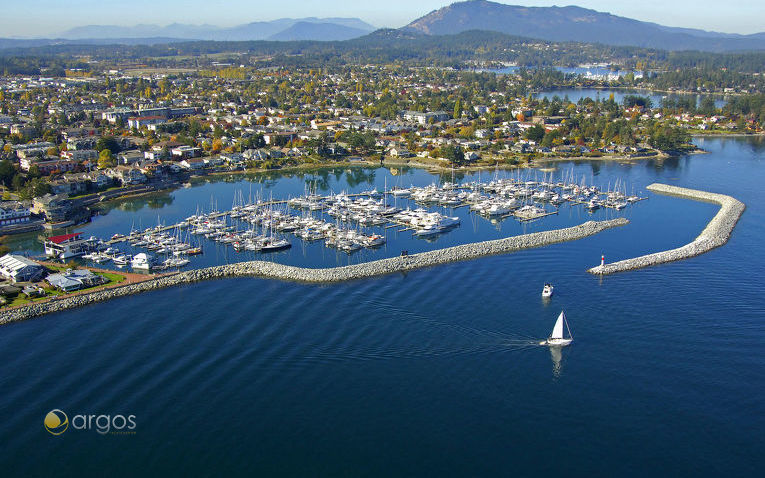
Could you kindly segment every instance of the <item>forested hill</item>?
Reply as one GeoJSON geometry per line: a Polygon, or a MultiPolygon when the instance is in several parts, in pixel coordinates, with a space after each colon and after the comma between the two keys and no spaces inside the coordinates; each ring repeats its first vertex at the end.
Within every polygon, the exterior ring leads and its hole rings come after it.
{"type": "Polygon", "coordinates": [[[169,65],[182,59],[204,67],[207,55],[229,54],[237,64],[248,63],[257,66],[334,66],[346,64],[395,64],[465,68],[475,66],[477,62],[509,62],[522,66],[575,66],[583,63],[606,62],[619,65],[626,69],[670,69],[681,68],[726,69],[748,73],[765,72],[765,52],[731,53],[672,52],[654,49],[569,42],[550,42],[485,31],[469,31],[454,35],[434,36],[399,30],[379,30],[363,37],[344,41],[257,41],[235,42],[199,41],[151,45],[86,45],[64,44],[0,50],[0,72],[11,74],[35,74],[50,68],[50,74],[63,73],[63,68],[89,68],[85,59],[122,61],[133,60],[148,64],[169,65]]]}
{"type": "Polygon", "coordinates": [[[762,33],[750,35],[725,34],[700,30],[668,27],[574,6],[558,7],[529,7],[504,4],[482,0],[472,0],[456,3],[442,8],[412,22],[404,29],[432,35],[450,35],[469,30],[481,29],[553,41],[595,42],[612,45],[631,46],[672,50],[730,51],[755,50],[765,50],[765,38],[762,33]]]}

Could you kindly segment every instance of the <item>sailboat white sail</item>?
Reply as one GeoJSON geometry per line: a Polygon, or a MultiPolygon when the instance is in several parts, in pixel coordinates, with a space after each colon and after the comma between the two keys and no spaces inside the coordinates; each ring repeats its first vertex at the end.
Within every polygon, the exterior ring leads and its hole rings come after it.
{"type": "Polygon", "coordinates": [[[540,342],[540,345],[557,346],[568,346],[573,340],[564,311],[562,311],[557,319],[550,337],[544,341],[540,342]],[[569,335],[568,339],[564,337],[564,324],[569,335]]]}

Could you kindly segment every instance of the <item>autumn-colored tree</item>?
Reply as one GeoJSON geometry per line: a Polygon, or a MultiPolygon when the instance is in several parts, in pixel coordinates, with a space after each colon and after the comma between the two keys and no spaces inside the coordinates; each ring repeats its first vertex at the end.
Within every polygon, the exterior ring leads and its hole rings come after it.
{"type": "Polygon", "coordinates": [[[116,160],[112,152],[108,149],[104,149],[99,153],[98,166],[99,169],[104,169],[112,167],[116,164],[116,160]]]}

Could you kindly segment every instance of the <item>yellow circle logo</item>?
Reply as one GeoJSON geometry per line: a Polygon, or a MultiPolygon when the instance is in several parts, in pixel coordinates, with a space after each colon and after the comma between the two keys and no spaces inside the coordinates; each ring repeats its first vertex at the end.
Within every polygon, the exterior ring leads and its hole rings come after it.
{"type": "Polygon", "coordinates": [[[69,424],[67,415],[62,411],[58,409],[54,409],[47,414],[44,420],[45,429],[50,433],[54,435],[60,435],[66,431],[69,424]]]}

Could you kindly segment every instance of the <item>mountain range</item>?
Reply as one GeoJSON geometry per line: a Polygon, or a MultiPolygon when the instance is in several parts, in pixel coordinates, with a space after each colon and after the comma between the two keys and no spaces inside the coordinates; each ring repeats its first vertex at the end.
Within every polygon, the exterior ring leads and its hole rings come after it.
{"type": "Polygon", "coordinates": [[[728,34],[694,29],[669,27],[649,22],[644,22],[575,6],[555,7],[530,7],[510,5],[483,0],[471,0],[456,3],[432,12],[410,23],[403,29],[433,35],[449,35],[471,30],[485,30],[551,41],[570,41],[676,50],[727,51],[765,49],[765,32],[749,35],[728,34]]]}
{"type": "MultiPolygon", "coordinates": [[[[397,31],[404,35],[432,36],[455,35],[463,32],[477,30],[502,33],[515,36],[550,41],[569,41],[619,46],[630,46],[671,50],[693,50],[719,52],[757,50],[765,50],[765,32],[748,35],[713,32],[697,29],[670,27],[623,17],[575,6],[555,7],[530,7],[510,5],[483,0],[470,0],[452,4],[427,14],[397,31]]],[[[373,32],[375,27],[357,18],[311,18],[297,19],[286,18],[272,21],[254,22],[232,27],[219,27],[212,25],[171,24],[166,26],[150,25],[122,26],[94,25],[78,27],[65,31],[54,40],[38,39],[0,39],[0,49],[62,44],[157,44],[199,40],[228,41],[342,41],[363,37],[373,32]]]]}
{"type": "Polygon", "coordinates": [[[180,24],[176,23],[164,26],[142,24],[134,26],[92,25],[73,28],[60,34],[59,38],[65,40],[122,39],[156,38],[171,38],[179,40],[248,41],[257,40],[315,40],[336,41],[359,37],[374,31],[375,27],[356,18],[311,18],[293,19],[287,18],[264,22],[254,22],[227,28],[207,24],[199,25],[180,24]]]}

